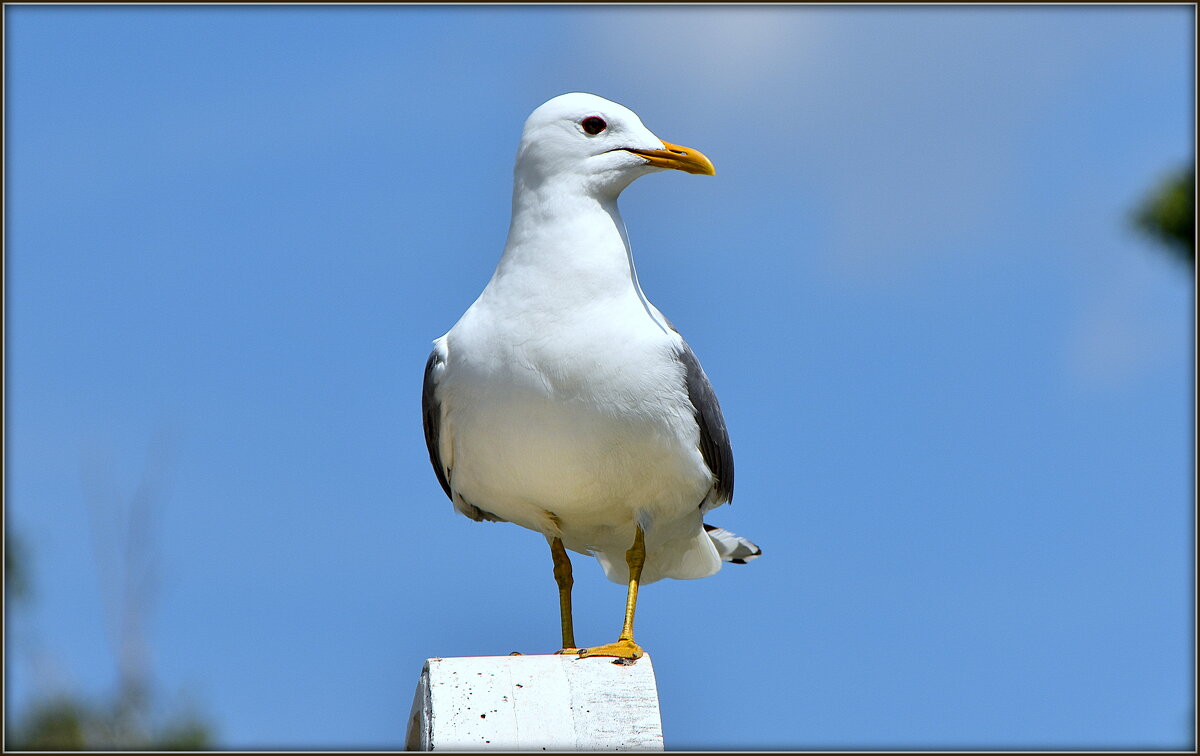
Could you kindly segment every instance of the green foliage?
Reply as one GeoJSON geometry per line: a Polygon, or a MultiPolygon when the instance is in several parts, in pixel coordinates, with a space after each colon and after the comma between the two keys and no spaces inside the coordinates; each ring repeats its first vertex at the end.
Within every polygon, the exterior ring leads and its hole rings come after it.
{"type": "Polygon", "coordinates": [[[1140,228],[1164,242],[1166,246],[1184,259],[1194,264],[1195,256],[1195,195],[1194,188],[1195,176],[1194,167],[1188,167],[1177,172],[1159,186],[1144,202],[1136,214],[1136,222],[1140,228]]]}
{"type": "Polygon", "coordinates": [[[162,750],[177,750],[184,751],[208,750],[213,747],[210,733],[206,725],[198,720],[189,719],[173,723],[159,733],[157,749],[162,750]]]}
{"type": "Polygon", "coordinates": [[[207,750],[213,747],[208,727],[202,721],[190,716],[177,716],[158,726],[146,727],[142,722],[146,718],[140,709],[118,699],[116,704],[90,704],[65,694],[34,703],[23,718],[10,729],[9,751],[111,750],[120,751],[143,750],[163,751],[178,750],[207,750]]]}
{"type": "MultiPolygon", "coordinates": [[[[142,673],[126,669],[121,672],[116,693],[98,701],[89,701],[77,695],[64,693],[34,701],[15,722],[6,721],[5,751],[82,751],[95,750],[118,751],[197,751],[213,749],[212,735],[208,725],[198,717],[188,713],[163,716],[158,713],[162,710],[142,673]]],[[[23,598],[29,594],[28,554],[21,541],[9,531],[5,533],[5,594],[11,598],[23,598]]]]}
{"type": "Polygon", "coordinates": [[[86,750],[85,721],[88,717],[87,713],[79,703],[66,697],[60,697],[35,704],[22,722],[15,728],[8,746],[12,750],[22,751],[29,750],[47,751],[68,750],[86,750]]]}

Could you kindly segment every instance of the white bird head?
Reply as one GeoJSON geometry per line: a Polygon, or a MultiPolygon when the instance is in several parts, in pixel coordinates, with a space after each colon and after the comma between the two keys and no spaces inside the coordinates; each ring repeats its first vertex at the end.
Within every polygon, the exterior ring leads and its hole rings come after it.
{"type": "Polygon", "coordinates": [[[553,98],[534,110],[525,123],[514,170],[517,185],[540,188],[550,183],[555,191],[579,191],[598,196],[615,196],[637,177],[663,169],[673,169],[705,175],[715,175],[711,161],[697,150],[665,142],[648,130],[634,112],[619,104],[588,93],[569,93],[553,98]]]}

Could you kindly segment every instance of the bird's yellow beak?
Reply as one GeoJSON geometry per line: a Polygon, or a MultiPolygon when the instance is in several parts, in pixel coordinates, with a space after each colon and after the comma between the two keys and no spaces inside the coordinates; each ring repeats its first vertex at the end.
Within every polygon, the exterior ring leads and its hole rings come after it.
{"type": "Polygon", "coordinates": [[[645,158],[653,166],[664,168],[681,170],[688,173],[706,175],[715,175],[715,169],[711,161],[701,152],[692,148],[673,144],[663,141],[665,150],[649,150],[627,149],[627,151],[645,158]]]}

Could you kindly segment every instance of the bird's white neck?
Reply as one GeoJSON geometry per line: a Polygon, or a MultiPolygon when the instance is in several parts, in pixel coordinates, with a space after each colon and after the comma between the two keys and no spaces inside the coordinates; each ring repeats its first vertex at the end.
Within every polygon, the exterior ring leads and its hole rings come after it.
{"type": "Polygon", "coordinates": [[[524,301],[543,304],[586,302],[635,294],[641,298],[624,224],[617,206],[616,197],[599,197],[563,182],[543,182],[536,185],[525,184],[519,176],[514,190],[512,218],[505,249],[488,288],[494,293],[502,293],[507,301],[524,301]]]}

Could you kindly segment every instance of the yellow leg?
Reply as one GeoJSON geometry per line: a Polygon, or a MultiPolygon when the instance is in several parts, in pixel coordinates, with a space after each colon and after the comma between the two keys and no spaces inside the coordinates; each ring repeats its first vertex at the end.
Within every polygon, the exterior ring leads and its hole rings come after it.
{"type": "Polygon", "coordinates": [[[551,548],[554,565],[554,575],[559,591],[560,615],[563,647],[556,653],[565,654],[574,654],[580,651],[575,646],[573,630],[572,607],[571,591],[573,586],[572,567],[568,556],[560,538],[555,537],[551,543],[551,548]]]}
{"type": "Polygon", "coordinates": [[[634,544],[627,552],[626,559],[629,570],[629,581],[625,617],[621,635],[615,643],[584,649],[579,653],[580,657],[599,656],[614,657],[626,659],[637,659],[643,655],[643,650],[633,640],[633,625],[640,579],[645,560],[645,547],[643,530],[637,525],[634,544]]]}

